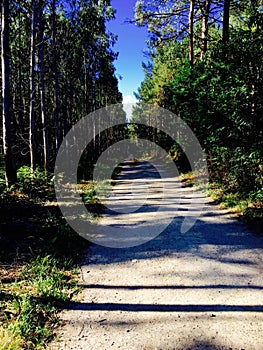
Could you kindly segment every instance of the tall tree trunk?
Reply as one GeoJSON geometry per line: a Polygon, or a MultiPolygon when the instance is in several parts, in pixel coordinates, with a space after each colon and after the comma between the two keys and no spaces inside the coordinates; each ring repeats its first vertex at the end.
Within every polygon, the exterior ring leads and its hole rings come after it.
{"type": "Polygon", "coordinates": [[[56,151],[57,151],[60,145],[61,141],[61,126],[59,122],[59,74],[57,64],[58,64],[57,57],[56,33],[56,0],[52,0],[52,37],[53,55],[53,59],[52,66],[54,82],[54,107],[53,111],[55,126],[56,132],[55,137],[56,147],[56,151]]]}
{"type": "Polygon", "coordinates": [[[195,2],[194,0],[190,0],[189,18],[188,21],[188,27],[189,45],[189,58],[190,66],[193,67],[194,61],[194,52],[193,35],[193,31],[194,13],[194,8],[195,2]]]}
{"type": "MultiPolygon", "coordinates": [[[[18,114],[19,124],[20,133],[22,136],[23,132],[23,126],[25,118],[24,113],[25,105],[24,107],[23,94],[23,87],[22,68],[22,59],[20,58],[18,62],[18,89],[19,89],[18,93],[19,99],[18,98],[19,104],[18,102],[19,108],[18,114]]],[[[22,47],[22,39],[23,31],[21,27],[21,22],[22,24],[21,17],[21,13],[19,10],[19,20],[18,24],[19,28],[18,39],[18,46],[21,47],[22,47]]]]}
{"type": "Polygon", "coordinates": [[[35,167],[35,134],[34,136],[35,128],[35,108],[36,86],[36,80],[35,78],[36,74],[35,70],[36,62],[36,37],[37,15],[37,7],[36,0],[32,0],[32,8],[31,31],[31,38],[30,61],[30,93],[29,126],[29,137],[30,159],[30,165],[32,172],[35,167]]]}
{"type": "Polygon", "coordinates": [[[9,33],[9,0],[2,0],[2,19],[1,42],[1,47],[2,79],[2,109],[3,131],[3,150],[5,163],[6,175],[6,181],[8,187],[16,182],[17,178],[12,149],[11,128],[10,101],[10,56],[9,33]]]}
{"type": "Polygon", "coordinates": [[[203,13],[202,22],[202,35],[201,54],[201,59],[203,59],[205,54],[207,50],[208,38],[208,26],[209,16],[211,4],[211,0],[205,0],[203,13]]]}
{"type": "Polygon", "coordinates": [[[224,6],[223,23],[223,31],[222,40],[223,44],[226,44],[229,40],[229,30],[230,12],[230,4],[231,0],[224,0],[224,6]]]}
{"type": "Polygon", "coordinates": [[[38,13],[39,19],[39,40],[38,44],[39,48],[39,52],[40,74],[40,92],[41,114],[41,118],[43,134],[43,154],[44,166],[45,170],[49,170],[49,150],[48,136],[48,132],[47,123],[48,125],[46,109],[45,86],[45,72],[44,53],[44,49],[43,26],[43,22],[42,18],[43,14],[43,4],[42,0],[39,0],[39,9],[38,13]]]}

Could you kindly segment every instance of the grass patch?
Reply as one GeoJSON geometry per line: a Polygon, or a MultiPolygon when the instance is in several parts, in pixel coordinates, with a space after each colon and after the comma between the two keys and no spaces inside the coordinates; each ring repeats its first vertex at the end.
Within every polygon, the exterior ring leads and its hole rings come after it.
{"type": "Polygon", "coordinates": [[[3,350],[20,350],[24,348],[24,339],[20,336],[15,334],[11,331],[8,328],[4,327],[0,324],[0,349],[3,350]]]}
{"type": "MultiPolygon", "coordinates": [[[[83,202],[91,214],[91,219],[94,223],[95,222],[99,219],[100,215],[103,213],[104,207],[96,192],[95,188],[102,191],[105,185],[103,187],[103,183],[107,184],[106,183],[106,181],[100,181],[99,187],[96,188],[93,181],[91,180],[89,181],[82,181],[82,183],[78,185],[78,189],[80,193],[83,202]]],[[[110,184],[107,186],[111,188],[110,184]]]]}
{"type": "Polygon", "coordinates": [[[194,183],[194,179],[195,177],[193,173],[194,172],[190,172],[186,173],[181,173],[180,176],[180,180],[183,186],[188,187],[193,187],[194,183]]]}
{"type": "MultiPolygon", "coordinates": [[[[246,195],[242,193],[236,192],[234,193],[223,187],[223,185],[216,183],[210,183],[207,191],[207,195],[212,199],[214,204],[217,204],[224,208],[229,209],[230,214],[240,219],[247,224],[253,229],[259,233],[263,235],[263,202],[259,200],[255,200],[252,196],[246,195]]],[[[194,184],[194,175],[192,172],[180,174],[180,179],[183,185],[187,187],[192,187],[194,184]]]]}
{"type": "MultiPolygon", "coordinates": [[[[0,221],[0,350],[33,349],[43,349],[53,337],[54,330],[58,322],[57,314],[60,309],[77,294],[80,288],[77,284],[79,269],[76,264],[81,258],[89,243],[70,228],[63,218],[55,199],[54,189],[52,185],[52,177],[37,171],[32,185],[28,179],[28,170],[25,166],[19,173],[19,180],[18,184],[7,190],[1,182],[3,191],[0,197],[0,210],[1,214],[0,221]]],[[[94,193],[87,187],[84,192],[87,193],[86,204],[93,204],[94,193]]]]}
{"type": "Polygon", "coordinates": [[[211,183],[208,190],[208,194],[212,199],[215,204],[219,204],[224,207],[227,208],[231,208],[233,213],[240,214],[238,215],[243,215],[245,211],[249,204],[249,200],[244,198],[239,193],[235,193],[229,192],[222,187],[221,188],[218,184],[212,183],[211,183]]]}
{"type": "Polygon", "coordinates": [[[22,268],[20,274],[14,282],[8,283],[1,283],[1,299],[0,306],[1,312],[0,327],[0,349],[40,349],[52,339],[53,335],[53,330],[57,322],[56,312],[65,302],[69,301],[72,297],[79,289],[76,282],[77,270],[73,270],[73,262],[49,256],[35,258],[22,268]]]}
{"type": "Polygon", "coordinates": [[[263,202],[256,200],[251,199],[251,197],[238,192],[233,193],[216,183],[211,183],[207,193],[211,197],[215,204],[219,204],[221,207],[229,209],[231,214],[239,218],[253,229],[259,233],[263,235],[263,202]]]}

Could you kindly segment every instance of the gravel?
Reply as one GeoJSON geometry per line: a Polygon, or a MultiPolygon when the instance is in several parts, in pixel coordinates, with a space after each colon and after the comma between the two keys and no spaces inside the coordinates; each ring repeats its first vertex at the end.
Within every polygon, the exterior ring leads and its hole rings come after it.
{"type": "MultiPolygon", "coordinates": [[[[181,234],[180,229],[184,214],[193,215],[186,209],[189,201],[183,200],[193,196],[200,197],[190,188],[182,188],[179,202],[171,204],[167,210],[167,218],[173,215],[174,219],[164,231],[155,238],[138,246],[127,248],[109,248],[94,244],[90,246],[81,267],[81,282],[83,289],[78,301],[74,301],[59,314],[64,325],[57,330],[57,340],[50,344],[49,349],[108,350],[108,349],[149,350],[196,349],[263,350],[263,278],[263,238],[252,232],[240,222],[230,216],[228,212],[210,203],[208,198],[202,215],[188,232],[181,234]]],[[[144,208],[134,213],[127,213],[120,216],[106,211],[101,221],[101,225],[117,225],[125,230],[126,224],[147,223],[149,231],[158,224],[158,212],[144,208]]],[[[158,192],[160,185],[159,178],[147,176],[148,165],[142,162],[137,164],[134,171],[139,177],[141,170],[146,181],[152,181],[150,185],[152,193],[158,192]]],[[[130,196],[130,185],[135,177],[125,178],[129,185],[124,180],[121,175],[114,188],[115,192],[125,196],[125,189],[130,196]]],[[[145,197],[149,198],[148,207],[155,207],[159,200],[145,196],[145,188],[138,195],[138,203],[145,197]]]]}

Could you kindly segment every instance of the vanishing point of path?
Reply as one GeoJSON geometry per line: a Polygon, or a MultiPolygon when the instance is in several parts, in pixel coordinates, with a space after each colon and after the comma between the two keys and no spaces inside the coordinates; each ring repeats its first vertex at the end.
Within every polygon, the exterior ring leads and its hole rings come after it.
{"type": "MultiPolygon", "coordinates": [[[[185,234],[179,233],[183,215],[187,215],[187,206],[192,195],[192,188],[183,188],[179,208],[167,207],[165,216],[176,215],[165,231],[152,240],[139,246],[125,249],[108,248],[93,244],[88,250],[81,270],[83,289],[79,302],[73,302],[59,315],[66,325],[57,331],[60,341],[51,344],[50,349],[106,350],[110,349],[141,350],[202,349],[263,350],[263,238],[252,233],[242,224],[229,216],[227,212],[211,204],[207,203],[203,214],[192,229],[185,234]]],[[[153,215],[158,204],[158,196],[154,196],[160,189],[160,181],[154,168],[146,162],[139,162],[132,168],[126,164],[114,188],[117,200],[125,200],[125,196],[129,196],[132,183],[139,178],[144,179],[148,185],[147,196],[143,185],[133,200],[144,203],[137,212],[115,215],[106,211],[102,221],[106,225],[117,225],[125,230],[126,225],[131,226],[143,221],[149,230],[158,224],[158,213],[153,215]]]]}

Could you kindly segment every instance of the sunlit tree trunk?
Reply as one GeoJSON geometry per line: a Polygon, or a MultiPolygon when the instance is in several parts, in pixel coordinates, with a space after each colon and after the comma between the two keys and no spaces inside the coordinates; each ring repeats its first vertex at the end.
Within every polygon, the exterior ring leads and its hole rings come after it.
{"type": "Polygon", "coordinates": [[[190,0],[189,18],[188,23],[188,27],[189,45],[189,60],[191,67],[193,66],[194,62],[194,50],[193,35],[193,31],[194,13],[194,8],[195,2],[194,0],[190,0]]]}
{"type": "Polygon", "coordinates": [[[61,141],[61,126],[59,120],[59,74],[57,64],[58,64],[57,57],[57,52],[56,33],[57,29],[56,22],[56,0],[52,0],[52,44],[53,58],[52,66],[54,82],[54,102],[53,113],[56,131],[55,137],[56,147],[56,151],[57,151],[60,145],[61,141]]]}
{"type": "Polygon", "coordinates": [[[2,12],[1,35],[1,49],[2,81],[2,109],[3,131],[3,150],[5,163],[6,175],[6,179],[7,187],[15,183],[17,179],[16,171],[14,163],[14,159],[12,150],[11,127],[10,102],[10,56],[9,33],[9,0],[2,0],[1,8],[2,12]]]}
{"type": "Polygon", "coordinates": [[[202,35],[201,54],[201,59],[203,59],[205,54],[207,50],[208,40],[208,28],[209,16],[211,4],[211,0],[205,0],[203,12],[202,23],[202,35]]]}
{"type": "Polygon", "coordinates": [[[39,48],[39,53],[40,75],[40,93],[41,113],[41,117],[43,136],[43,153],[44,167],[47,171],[49,167],[49,155],[48,132],[48,125],[46,108],[45,85],[45,72],[44,53],[44,49],[43,26],[43,18],[42,20],[43,12],[43,4],[42,0],[39,0],[38,8],[39,24],[39,40],[38,44],[39,48]]]}
{"type": "MultiPolygon", "coordinates": [[[[18,80],[19,84],[18,89],[18,95],[19,99],[18,101],[19,109],[18,113],[19,125],[19,130],[21,135],[23,132],[23,128],[24,120],[26,119],[25,116],[24,112],[25,108],[23,98],[24,98],[23,93],[23,86],[22,67],[22,63],[23,65],[22,59],[19,59],[18,64],[18,80]]],[[[22,19],[22,17],[20,11],[18,17],[19,23],[18,43],[19,47],[21,47],[23,39],[23,31],[21,27],[22,19]]]]}
{"type": "Polygon", "coordinates": [[[32,0],[32,4],[31,35],[30,61],[30,91],[29,114],[29,139],[30,161],[30,165],[32,172],[35,167],[35,134],[34,136],[35,130],[35,109],[36,87],[36,36],[37,14],[37,7],[36,0],[32,0]]]}

